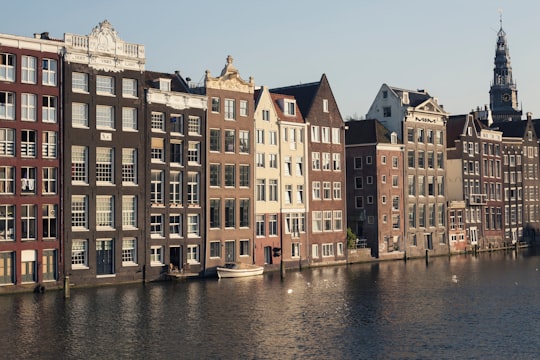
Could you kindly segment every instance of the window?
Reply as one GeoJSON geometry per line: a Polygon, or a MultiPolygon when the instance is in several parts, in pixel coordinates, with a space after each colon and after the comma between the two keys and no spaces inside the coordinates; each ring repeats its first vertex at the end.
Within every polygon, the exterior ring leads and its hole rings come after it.
{"type": "Polygon", "coordinates": [[[125,97],[131,97],[136,98],[137,96],[137,80],[135,79],[124,78],[123,80],[122,78],[122,96],[125,97]]]}
{"type": "Polygon", "coordinates": [[[72,160],[71,167],[72,179],[72,183],[81,183],[88,184],[88,148],[84,146],[72,146],[72,160]]]}
{"type": "Polygon", "coordinates": [[[340,128],[332,128],[332,143],[335,144],[340,144],[341,142],[341,135],[340,128]]]}
{"type": "Polygon", "coordinates": [[[233,199],[225,199],[225,227],[228,228],[234,228],[235,226],[235,200],[233,199]]]}
{"type": "Polygon", "coordinates": [[[178,214],[170,214],[169,219],[169,235],[172,237],[181,237],[182,235],[182,215],[178,214]]]}
{"type": "Polygon", "coordinates": [[[15,94],[11,92],[0,91],[0,119],[15,120],[15,94]]]}
{"type": "Polygon", "coordinates": [[[15,140],[14,142],[15,133],[14,129],[0,129],[0,156],[8,156],[12,157],[15,156],[15,140]]]}
{"type": "Polygon", "coordinates": [[[264,214],[262,215],[256,215],[256,236],[264,236],[266,235],[265,228],[265,216],[264,214]]]}
{"type": "Polygon", "coordinates": [[[221,242],[219,241],[211,241],[210,244],[210,258],[220,258],[221,256],[221,242]]]}
{"type": "Polygon", "coordinates": [[[108,148],[96,147],[96,183],[102,182],[103,183],[114,184],[114,176],[113,149],[108,148]]]}
{"type": "Polygon", "coordinates": [[[26,121],[31,121],[35,122],[37,119],[37,114],[36,110],[37,102],[37,97],[35,94],[31,94],[23,93],[21,96],[21,120],[26,121]]]}
{"type": "Polygon", "coordinates": [[[337,200],[341,199],[341,183],[339,182],[333,182],[333,197],[336,201],[337,200]]]}
{"type": "Polygon", "coordinates": [[[7,81],[11,81],[11,82],[15,81],[15,64],[16,62],[15,55],[11,54],[4,53],[0,53],[0,80],[7,81]]]}
{"type": "Polygon", "coordinates": [[[180,205],[182,204],[182,174],[177,171],[171,171],[169,175],[169,204],[180,205]]]}
{"type": "Polygon", "coordinates": [[[187,185],[187,200],[189,205],[198,205],[200,200],[199,188],[200,186],[200,178],[199,173],[195,172],[189,172],[188,174],[187,185]]]}
{"type": "Polygon", "coordinates": [[[320,137],[319,126],[311,126],[311,141],[314,142],[320,142],[320,137]]]}
{"type": "Polygon", "coordinates": [[[189,244],[187,247],[187,260],[188,264],[198,264],[199,262],[199,245],[193,244],[189,244]]]}
{"type": "Polygon", "coordinates": [[[292,202],[292,185],[288,184],[286,185],[285,186],[285,203],[287,204],[291,204],[292,202]]]}
{"type": "Polygon", "coordinates": [[[277,169],[278,165],[277,154],[269,154],[269,167],[277,169]]]}
{"type": "Polygon", "coordinates": [[[0,241],[15,241],[15,205],[0,205],[0,241]]]}
{"type": "Polygon", "coordinates": [[[163,171],[157,170],[151,170],[151,189],[150,200],[152,204],[163,204],[163,171]]]}
{"type": "Polygon", "coordinates": [[[269,131],[269,144],[272,145],[277,145],[277,131],[269,131]]]}
{"type": "Polygon", "coordinates": [[[233,130],[225,130],[225,151],[228,152],[234,152],[235,150],[235,131],[233,130]]]}
{"type": "Polygon", "coordinates": [[[240,116],[244,116],[244,117],[248,115],[248,102],[245,100],[240,100],[240,116]]]}
{"type": "Polygon", "coordinates": [[[391,111],[391,107],[383,107],[383,116],[386,117],[390,117],[392,116],[391,111]]]}
{"type": "Polygon", "coordinates": [[[262,110],[262,120],[267,121],[271,120],[270,119],[270,111],[268,110],[262,110]]]}
{"type": "Polygon", "coordinates": [[[218,97],[212,97],[211,102],[211,111],[214,113],[219,113],[220,111],[220,98],[218,97]]]}
{"type": "Polygon", "coordinates": [[[418,129],[417,130],[417,142],[422,143],[424,142],[424,129],[420,128],[418,129]]]}
{"type": "Polygon", "coordinates": [[[296,157],[296,176],[302,176],[303,174],[303,157],[296,157]]]}
{"type": "Polygon", "coordinates": [[[299,258],[300,256],[300,243],[296,242],[293,242],[291,245],[291,257],[294,258],[299,258]]]}
{"type": "Polygon", "coordinates": [[[36,84],[37,82],[37,59],[32,56],[22,56],[22,65],[21,69],[22,81],[23,83],[27,83],[36,84]]]}
{"type": "Polygon", "coordinates": [[[164,265],[164,254],[163,247],[161,246],[151,246],[150,251],[150,265],[153,266],[160,266],[164,265]]]}
{"type": "Polygon", "coordinates": [[[221,226],[221,200],[219,199],[210,199],[210,209],[209,218],[210,228],[220,228],[221,226]]]}
{"type": "Polygon", "coordinates": [[[271,214],[270,216],[269,214],[268,233],[271,236],[277,236],[278,233],[277,228],[277,215],[275,214],[271,214]]]}
{"type": "Polygon", "coordinates": [[[164,114],[160,112],[152,112],[151,117],[151,125],[152,131],[156,130],[163,131],[165,130],[164,125],[164,114]]]}
{"type": "Polygon", "coordinates": [[[323,199],[327,200],[331,199],[331,182],[325,182],[327,181],[323,182],[323,199]]]}
{"type": "Polygon", "coordinates": [[[127,266],[132,265],[136,265],[137,263],[137,239],[135,238],[123,238],[122,243],[122,265],[127,266]]]}
{"type": "Polygon", "coordinates": [[[160,163],[164,161],[164,139],[162,138],[152,138],[151,141],[151,161],[154,162],[158,162],[160,163]]]}
{"type": "Polygon", "coordinates": [[[291,176],[292,174],[292,160],[290,156],[286,156],[284,160],[284,165],[283,169],[285,177],[286,176],[291,176]]]}
{"type": "Polygon", "coordinates": [[[71,209],[72,225],[72,230],[77,231],[84,230],[88,230],[87,213],[88,208],[87,205],[87,196],[79,195],[72,195],[71,209]]]}
{"type": "Polygon", "coordinates": [[[320,189],[321,183],[317,181],[313,181],[315,182],[312,182],[312,199],[315,200],[320,200],[321,198],[321,187],[320,189]]]}
{"type": "Polygon", "coordinates": [[[6,166],[2,166],[0,169],[0,194],[15,194],[15,167],[6,166]]]}
{"type": "Polygon", "coordinates": [[[22,194],[35,194],[36,192],[36,168],[30,167],[21,167],[21,186],[22,194]]]}
{"type": "Polygon", "coordinates": [[[249,132],[247,131],[239,131],[239,152],[242,153],[249,153],[250,149],[250,145],[249,132]]]}
{"type": "Polygon", "coordinates": [[[123,107],[122,110],[122,130],[125,131],[136,131],[137,129],[137,108],[123,107]]]}
{"type": "Polygon", "coordinates": [[[303,185],[297,185],[297,203],[299,204],[303,204],[304,202],[304,195],[303,197],[304,190],[303,185]]]}
{"type": "Polygon", "coordinates": [[[57,64],[56,60],[50,59],[43,59],[42,62],[42,83],[43,85],[47,85],[56,86],[57,84],[57,64]]]}
{"type": "Polygon", "coordinates": [[[269,179],[268,190],[269,195],[268,198],[269,201],[278,201],[278,180],[276,179],[269,179]]]}
{"type": "Polygon", "coordinates": [[[324,231],[331,231],[332,229],[332,211],[323,211],[323,219],[324,231]]]}
{"type": "Polygon", "coordinates": [[[56,194],[57,192],[57,168],[53,167],[43,167],[42,170],[42,194],[56,194]]]}
{"type": "Polygon", "coordinates": [[[72,91],[75,92],[81,92],[88,93],[89,89],[88,80],[88,74],[84,73],[73,72],[72,75],[72,91]]]}
{"type": "Polygon", "coordinates": [[[191,135],[201,135],[201,121],[200,117],[196,116],[189,116],[188,121],[188,134],[191,135]]]}
{"type": "Polygon", "coordinates": [[[256,191],[257,201],[265,201],[266,199],[266,194],[265,190],[266,188],[265,179],[257,179],[256,182],[256,191]]]}
{"type": "Polygon", "coordinates": [[[88,268],[88,240],[75,239],[72,242],[71,259],[72,269],[82,268],[88,268]]]}
{"type": "Polygon", "coordinates": [[[52,281],[57,280],[57,250],[51,249],[49,250],[43,250],[41,264],[43,275],[43,281],[52,281]]]}
{"type": "Polygon", "coordinates": [[[221,186],[221,165],[219,164],[210,164],[209,171],[210,169],[210,173],[209,177],[210,181],[210,186],[218,187],[221,186]]]}
{"type": "Polygon", "coordinates": [[[398,157],[396,156],[392,156],[392,168],[397,169],[398,167],[398,157]]]}
{"type": "Polygon", "coordinates": [[[42,121],[45,123],[56,123],[56,110],[57,106],[56,102],[56,98],[57,97],[53,96],[44,95],[42,99],[43,99],[42,115],[42,121]]]}
{"type": "Polygon", "coordinates": [[[36,132],[32,130],[21,130],[21,142],[20,149],[21,157],[29,157],[34,158],[36,155],[36,132]]]}
{"type": "Polygon", "coordinates": [[[250,203],[249,199],[240,199],[239,202],[239,226],[242,227],[249,227],[250,225],[249,217],[250,203]]]}
{"type": "Polygon", "coordinates": [[[321,139],[323,143],[330,143],[330,129],[327,127],[321,127],[321,139]]]}
{"type": "Polygon", "coordinates": [[[399,176],[397,175],[393,175],[392,178],[392,186],[394,187],[398,187],[399,185],[399,176]]]}
{"type": "Polygon", "coordinates": [[[150,233],[152,238],[158,238],[163,237],[163,215],[161,214],[151,214],[150,217],[150,233]]]}
{"type": "Polygon", "coordinates": [[[111,229],[114,228],[114,200],[113,196],[105,195],[96,196],[96,226],[98,229],[103,228],[111,229]]]}
{"type": "Polygon", "coordinates": [[[102,95],[115,95],[114,77],[105,76],[101,76],[99,75],[97,76],[96,77],[96,93],[102,95]]]}
{"type": "Polygon", "coordinates": [[[333,230],[335,231],[339,231],[343,230],[342,211],[338,210],[339,211],[333,211],[333,222],[334,222],[333,226],[333,230]]]}
{"type": "Polygon", "coordinates": [[[43,131],[42,134],[42,157],[45,158],[53,159],[57,157],[57,133],[53,131],[43,131]]]}
{"type": "Polygon", "coordinates": [[[320,159],[320,153],[316,152],[313,152],[312,155],[312,169],[315,170],[320,170],[321,166],[320,159]]]}
{"type": "Polygon", "coordinates": [[[312,214],[312,231],[315,232],[322,232],[322,212],[320,211],[313,211],[312,214]]]}
{"type": "Polygon", "coordinates": [[[36,205],[25,205],[27,204],[21,206],[21,240],[25,241],[32,240],[36,240],[36,205]]]}
{"type": "MultiPolygon", "coordinates": [[[[183,164],[183,145],[181,141],[175,140],[171,140],[170,147],[170,159],[171,165],[182,166],[183,164]]],[[[194,161],[196,165],[200,163],[199,157],[199,153],[198,148],[201,145],[198,143],[189,143],[188,154],[188,161],[194,161]]],[[[155,144],[155,156],[158,161],[162,158],[158,150],[162,143],[163,139],[156,139],[155,144]]]]}
{"type": "Polygon", "coordinates": [[[188,222],[187,225],[187,233],[188,237],[198,237],[200,236],[199,223],[199,215],[197,214],[188,214],[187,217],[188,222]]]}
{"type": "Polygon", "coordinates": [[[72,103],[72,126],[75,127],[80,127],[87,128],[89,127],[88,114],[88,104],[82,103],[72,103]]]}
{"type": "Polygon", "coordinates": [[[115,129],[114,118],[114,109],[112,106],[96,105],[96,128],[101,129],[115,129]]]}
{"type": "Polygon", "coordinates": [[[221,151],[221,133],[219,129],[210,129],[210,151],[221,151]]]}
{"type": "Polygon", "coordinates": [[[136,213],[137,205],[137,197],[132,195],[122,195],[122,229],[133,229],[137,228],[137,211],[136,213]]]}
{"type": "Polygon", "coordinates": [[[239,175],[240,187],[250,187],[250,169],[249,165],[240,165],[239,168],[240,173],[239,175]]]}
{"type": "Polygon", "coordinates": [[[188,164],[191,165],[200,165],[200,142],[189,142],[188,147],[188,164]]]}
{"type": "Polygon", "coordinates": [[[235,165],[225,165],[225,186],[228,187],[234,187],[235,185],[235,165]]]}
{"type": "Polygon", "coordinates": [[[122,148],[122,181],[123,185],[133,185],[137,184],[137,150],[133,148],[122,148]]]}
{"type": "Polygon", "coordinates": [[[323,171],[327,171],[331,170],[330,159],[330,153],[322,153],[322,169],[323,171]]]}
{"type": "Polygon", "coordinates": [[[228,120],[234,120],[236,119],[235,104],[235,100],[231,99],[225,99],[225,119],[228,120]]]}
{"type": "Polygon", "coordinates": [[[334,256],[334,248],[333,244],[322,244],[322,255],[323,257],[327,257],[334,256]]]}
{"type": "Polygon", "coordinates": [[[184,134],[184,120],[183,115],[179,114],[171,114],[169,118],[170,122],[170,129],[171,133],[182,134],[184,134]]]}
{"type": "Polygon", "coordinates": [[[335,171],[339,171],[341,170],[341,166],[340,153],[334,153],[332,154],[333,162],[333,170],[335,171]]]}

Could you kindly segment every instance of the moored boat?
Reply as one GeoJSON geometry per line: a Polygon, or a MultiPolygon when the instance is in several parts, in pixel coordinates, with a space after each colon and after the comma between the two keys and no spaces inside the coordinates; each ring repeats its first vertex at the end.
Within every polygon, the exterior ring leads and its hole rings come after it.
{"type": "Polygon", "coordinates": [[[248,264],[242,263],[228,263],[223,266],[217,268],[218,278],[233,278],[253,276],[262,275],[265,267],[248,264]]]}

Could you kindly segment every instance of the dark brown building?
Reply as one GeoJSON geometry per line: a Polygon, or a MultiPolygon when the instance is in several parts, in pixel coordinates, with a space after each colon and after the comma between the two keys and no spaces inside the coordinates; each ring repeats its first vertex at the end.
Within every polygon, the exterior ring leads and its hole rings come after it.
{"type": "Polygon", "coordinates": [[[144,46],[123,42],[109,22],[105,21],[94,28],[89,36],[65,34],[64,98],[63,147],[63,168],[70,170],[63,173],[63,238],[66,273],[73,284],[99,284],[119,282],[142,281],[147,265],[151,263],[150,254],[146,246],[146,224],[147,220],[146,203],[146,127],[143,108],[144,97],[143,86],[143,75],[145,59],[144,46]]]}

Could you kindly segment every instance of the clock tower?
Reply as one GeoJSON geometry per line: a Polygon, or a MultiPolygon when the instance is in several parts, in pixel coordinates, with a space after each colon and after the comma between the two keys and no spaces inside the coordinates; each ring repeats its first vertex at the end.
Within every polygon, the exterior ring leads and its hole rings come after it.
{"type": "Polygon", "coordinates": [[[516,86],[513,80],[510,59],[509,50],[506,38],[506,34],[502,27],[502,17],[500,23],[500,28],[497,35],[497,42],[494,62],[493,79],[490,90],[490,106],[494,122],[521,120],[522,112],[519,108],[517,92],[516,86]]]}

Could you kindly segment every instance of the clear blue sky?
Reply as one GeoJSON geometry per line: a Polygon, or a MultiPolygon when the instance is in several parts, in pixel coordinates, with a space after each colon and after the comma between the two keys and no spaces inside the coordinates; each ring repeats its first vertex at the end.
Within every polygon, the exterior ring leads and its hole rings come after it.
{"type": "Polygon", "coordinates": [[[456,0],[452,1],[380,0],[323,1],[319,0],[225,1],[141,0],[45,1],[8,1],[2,5],[1,33],[29,36],[36,32],[48,31],[52,37],[63,38],[64,33],[87,35],[104,18],[110,21],[124,41],[146,45],[147,70],[167,72],[179,71],[196,82],[202,80],[206,69],[217,75],[224,66],[227,55],[232,55],[243,79],[254,77],[256,85],[275,87],[318,81],[323,73],[327,74],[343,117],[365,115],[382,83],[409,89],[426,89],[452,114],[461,114],[488,103],[500,9],[503,14],[503,27],[507,33],[513,70],[524,112],[532,111],[535,118],[540,118],[540,0],[456,0]]]}

